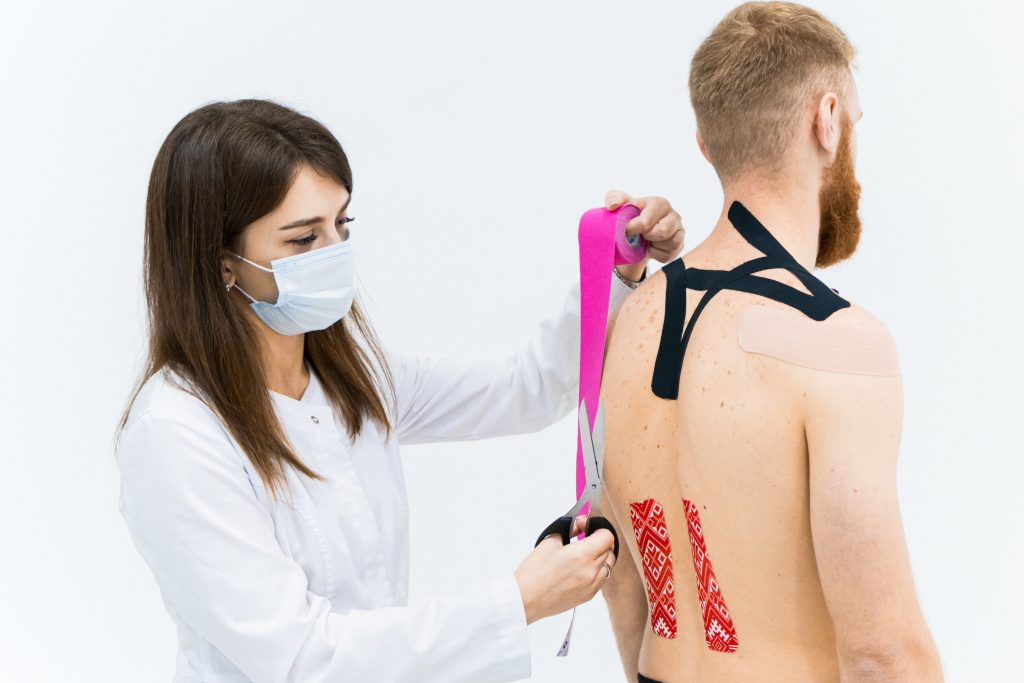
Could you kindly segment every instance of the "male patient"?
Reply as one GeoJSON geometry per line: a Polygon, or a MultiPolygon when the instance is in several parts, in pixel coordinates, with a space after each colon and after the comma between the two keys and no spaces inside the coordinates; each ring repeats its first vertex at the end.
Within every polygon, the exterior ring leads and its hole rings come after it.
{"type": "Polygon", "coordinates": [[[602,389],[606,418],[605,513],[616,527],[625,550],[603,590],[628,680],[665,682],[942,681],[941,664],[916,598],[897,500],[896,469],[902,418],[901,378],[894,343],[882,322],[810,273],[852,256],[859,238],[859,186],[854,176],[854,125],[862,116],[850,65],[855,52],[842,31],[815,11],[790,3],[747,3],[733,10],[700,46],[692,61],[689,84],[698,130],[697,143],[720,177],[725,197],[722,214],[707,240],[645,281],[621,308],[609,340],[602,389]]]}

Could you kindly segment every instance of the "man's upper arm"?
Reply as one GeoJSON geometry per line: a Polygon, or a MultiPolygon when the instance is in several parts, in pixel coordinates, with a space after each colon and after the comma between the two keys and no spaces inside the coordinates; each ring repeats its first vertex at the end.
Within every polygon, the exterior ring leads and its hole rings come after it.
{"type": "Polygon", "coordinates": [[[930,657],[931,640],[917,602],[898,503],[896,473],[902,425],[902,388],[900,376],[873,376],[814,371],[807,371],[805,421],[809,466],[811,532],[821,584],[834,625],[840,662],[855,666],[916,666],[930,657]]]}

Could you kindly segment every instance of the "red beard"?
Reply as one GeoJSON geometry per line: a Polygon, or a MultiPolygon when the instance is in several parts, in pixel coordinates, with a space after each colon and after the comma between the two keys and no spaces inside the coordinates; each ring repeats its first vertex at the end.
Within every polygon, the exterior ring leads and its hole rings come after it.
{"type": "Polygon", "coordinates": [[[852,120],[844,111],[841,126],[841,136],[835,160],[831,168],[827,169],[819,195],[820,215],[819,241],[816,262],[817,267],[828,267],[849,258],[856,250],[861,234],[861,221],[858,213],[861,187],[855,176],[854,164],[851,152],[852,120]]]}

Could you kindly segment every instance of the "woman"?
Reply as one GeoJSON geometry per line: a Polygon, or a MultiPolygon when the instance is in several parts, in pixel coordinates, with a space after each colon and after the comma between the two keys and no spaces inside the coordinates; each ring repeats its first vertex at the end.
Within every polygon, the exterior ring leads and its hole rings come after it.
{"type": "MultiPolygon", "coordinates": [[[[189,114],[173,128],[154,161],[147,197],[144,276],[150,328],[148,367],[123,416],[117,449],[121,480],[121,511],[135,544],[154,574],[180,637],[175,681],[508,681],[531,673],[527,624],[589,600],[611,573],[611,534],[600,532],[564,547],[554,538],[541,543],[512,574],[470,587],[461,594],[407,606],[408,508],[397,444],[474,438],[538,430],[566,415],[574,404],[578,334],[578,286],[570,292],[560,316],[544,323],[524,350],[488,363],[401,356],[381,347],[355,299],[352,241],[350,231],[351,170],[335,136],[316,121],[270,101],[245,100],[207,105],[189,114]]],[[[664,200],[651,199],[634,225],[670,260],[682,247],[679,217],[664,200]]],[[[612,309],[631,291],[623,280],[613,279],[612,309]]],[[[619,277],[641,278],[643,263],[619,277]]]]}

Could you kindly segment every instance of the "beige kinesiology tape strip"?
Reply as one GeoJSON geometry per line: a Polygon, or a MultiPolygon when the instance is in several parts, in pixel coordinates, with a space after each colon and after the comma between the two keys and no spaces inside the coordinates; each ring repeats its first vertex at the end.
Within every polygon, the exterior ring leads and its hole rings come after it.
{"type": "Polygon", "coordinates": [[[752,306],[743,314],[737,339],[741,348],[748,352],[766,355],[795,365],[823,371],[862,375],[891,376],[900,374],[898,356],[893,339],[884,326],[863,327],[850,325],[842,326],[830,321],[816,321],[793,309],[782,309],[763,306],[752,306]]]}

